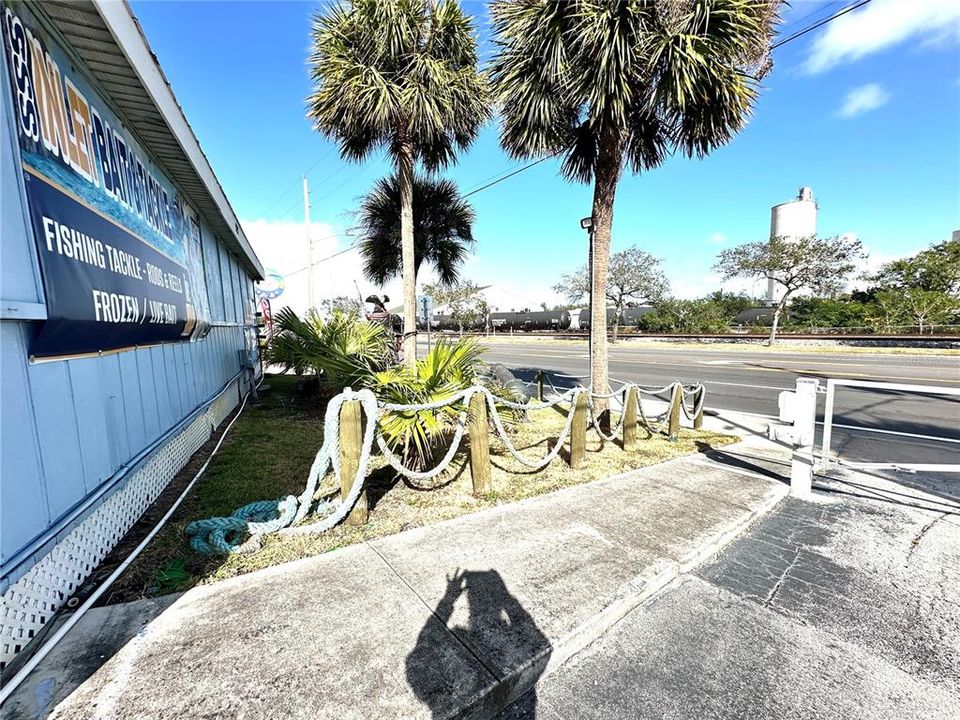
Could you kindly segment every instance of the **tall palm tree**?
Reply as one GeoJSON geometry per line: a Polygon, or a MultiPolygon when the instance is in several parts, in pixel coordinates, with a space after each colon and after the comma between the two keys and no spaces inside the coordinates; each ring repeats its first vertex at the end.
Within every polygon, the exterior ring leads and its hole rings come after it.
{"type": "MultiPolygon", "coordinates": [[[[414,265],[415,278],[419,273],[421,265],[426,262],[434,268],[442,285],[453,285],[458,281],[460,266],[475,243],[472,232],[475,215],[472,207],[459,193],[455,183],[445,179],[433,179],[415,174],[413,185],[414,265]]],[[[400,212],[401,208],[401,191],[399,177],[395,174],[387,178],[380,179],[364,199],[358,214],[358,223],[360,234],[360,252],[364,262],[364,274],[371,281],[381,285],[402,273],[400,212]]]]}
{"type": "Polygon", "coordinates": [[[342,157],[360,161],[378,148],[386,149],[395,164],[401,195],[401,234],[405,332],[404,351],[407,364],[415,368],[416,357],[414,224],[413,219],[413,181],[416,161],[430,172],[452,163],[458,150],[468,147],[488,115],[486,79],[477,70],[477,50],[472,21],[453,0],[351,0],[333,5],[313,19],[310,64],[314,90],[308,99],[308,114],[318,130],[339,142],[342,157]]]}
{"type": "Polygon", "coordinates": [[[780,0],[499,0],[491,6],[497,53],[490,70],[494,96],[502,105],[501,145],[514,157],[540,157],[563,153],[562,173],[571,180],[593,182],[594,290],[591,312],[592,384],[598,393],[608,388],[605,302],[614,201],[623,166],[636,173],[659,166],[674,150],[700,158],[729,140],[745,125],[758,92],[758,80],[770,69],[769,51],[780,0]]]}

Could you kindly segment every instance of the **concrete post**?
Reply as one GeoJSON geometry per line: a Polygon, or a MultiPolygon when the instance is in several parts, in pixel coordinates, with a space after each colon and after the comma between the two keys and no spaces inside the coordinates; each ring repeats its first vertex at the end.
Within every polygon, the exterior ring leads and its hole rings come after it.
{"type": "Polygon", "coordinates": [[[814,460],[813,449],[815,433],[816,397],[819,381],[814,378],[798,378],[796,382],[796,391],[793,412],[793,433],[795,448],[792,455],[790,494],[798,497],[809,497],[811,493],[814,460]]]}
{"type": "MultiPolygon", "coordinates": [[[[349,493],[358,471],[362,445],[362,422],[360,401],[351,400],[343,403],[340,413],[340,433],[339,448],[341,472],[341,500],[345,499],[349,493]]],[[[366,490],[363,490],[346,521],[349,525],[365,525],[368,520],[368,504],[366,490]]]]}
{"type": "Polygon", "coordinates": [[[696,430],[701,430],[703,423],[703,410],[705,402],[704,397],[706,389],[701,386],[694,395],[694,399],[695,407],[697,410],[693,420],[693,428],[696,430]]]}

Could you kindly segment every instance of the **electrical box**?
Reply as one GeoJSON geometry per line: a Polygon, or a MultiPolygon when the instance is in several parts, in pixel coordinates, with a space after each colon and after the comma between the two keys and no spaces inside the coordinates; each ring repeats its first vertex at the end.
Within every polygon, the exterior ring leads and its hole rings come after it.
{"type": "Polygon", "coordinates": [[[779,416],[779,420],[783,422],[794,422],[797,414],[797,393],[793,391],[781,391],[778,396],[779,416]]]}

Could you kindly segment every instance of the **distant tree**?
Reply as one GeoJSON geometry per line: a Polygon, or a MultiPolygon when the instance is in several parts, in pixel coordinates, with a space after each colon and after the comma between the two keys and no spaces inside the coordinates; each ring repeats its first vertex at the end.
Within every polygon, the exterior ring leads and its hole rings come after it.
{"type": "Polygon", "coordinates": [[[920,334],[924,333],[924,324],[929,326],[949,323],[960,307],[960,299],[943,291],[910,288],[903,293],[904,301],[912,317],[916,322],[920,334]]]}
{"type": "MultiPolygon", "coordinates": [[[[669,284],[661,268],[662,260],[640,249],[636,245],[614,254],[610,257],[607,279],[604,289],[606,300],[616,310],[613,325],[612,342],[616,342],[619,320],[622,312],[630,302],[652,303],[659,299],[667,292],[669,284]]],[[[563,275],[560,282],[552,288],[557,293],[565,296],[574,304],[590,294],[590,279],[588,269],[586,265],[571,274],[563,275]]]]}
{"type": "Polygon", "coordinates": [[[321,303],[321,310],[323,315],[328,317],[338,311],[351,316],[359,316],[362,306],[359,297],[343,296],[336,296],[336,297],[323,300],[321,303]]]}
{"type": "Polygon", "coordinates": [[[473,327],[484,321],[489,311],[489,306],[483,294],[483,288],[468,280],[463,280],[452,285],[428,284],[423,287],[424,293],[432,296],[435,307],[445,306],[449,315],[458,324],[460,333],[467,327],[473,327]]]}
{"type": "Polygon", "coordinates": [[[846,236],[823,238],[809,236],[798,238],[775,237],[764,241],[749,243],[722,250],[714,267],[727,279],[738,277],[771,279],[783,288],[783,294],[775,309],[768,344],[775,344],[780,317],[790,298],[799,290],[808,290],[819,295],[832,295],[843,289],[846,279],[857,268],[857,263],[864,255],[860,240],[846,236]]]}
{"type": "Polygon", "coordinates": [[[732,321],[742,312],[757,305],[758,301],[743,293],[738,293],[726,292],[722,290],[717,290],[703,298],[717,305],[720,313],[728,323],[732,321]]]}
{"type": "Polygon", "coordinates": [[[837,298],[795,297],[788,309],[788,322],[790,326],[800,328],[843,328],[868,326],[867,317],[871,309],[869,304],[854,300],[849,294],[837,298]]]}
{"type": "Polygon", "coordinates": [[[895,326],[905,323],[905,315],[902,297],[900,291],[888,290],[878,290],[871,294],[866,320],[869,326],[879,333],[889,334],[895,326]]]}
{"type": "Polygon", "coordinates": [[[922,251],[911,257],[898,259],[884,264],[879,271],[866,277],[881,289],[915,289],[949,294],[955,297],[960,297],[960,240],[949,240],[922,251]]]}
{"type": "Polygon", "coordinates": [[[686,300],[671,298],[666,298],[658,301],[653,311],[642,316],[639,321],[639,326],[642,331],[650,333],[716,333],[726,331],[728,322],[723,315],[720,304],[708,299],[686,300]]]}
{"type": "MultiPolygon", "coordinates": [[[[414,278],[418,276],[423,262],[432,266],[441,282],[450,285],[457,283],[460,267],[475,244],[472,231],[475,215],[473,208],[460,194],[455,184],[447,179],[434,179],[417,175],[413,184],[414,230],[414,278]]],[[[364,275],[371,281],[381,285],[402,274],[401,187],[396,175],[378,180],[364,199],[357,214],[360,246],[364,275]]]]}

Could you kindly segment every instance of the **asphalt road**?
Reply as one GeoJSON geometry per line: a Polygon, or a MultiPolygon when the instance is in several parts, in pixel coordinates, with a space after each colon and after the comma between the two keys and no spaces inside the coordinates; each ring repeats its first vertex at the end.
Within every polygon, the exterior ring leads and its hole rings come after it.
{"type": "MultiPolygon", "coordinates": [[[[960,390],[960,355],[940,355],[861,353],[856,354],[738,349],[722,350],[705,348],[632,346],[626,341],[610,348],[610,378],[658,387],[679,379],[683,383],[702,382],[707,389],[706,408],[777,416],[779,391],[792,390],[798,377],[830,378],[946,387],[960,390]]],[[[960,463],[960,396],[842,387],[836,393],[832,449],[848,460],[863,462],[960,463]]],[[[577,380],[562,376],[571,375],[586,380],[589,360],[585,342],[543,342],[519,340],[490,344],[485,356],[488,361],[503,363],[523,379],[533,379],[537,370],[549,371],[556,387],[576,385],[577,380]]],[[[824,398],[821,394],[817,419],[822,421],[824,398]]]]}

